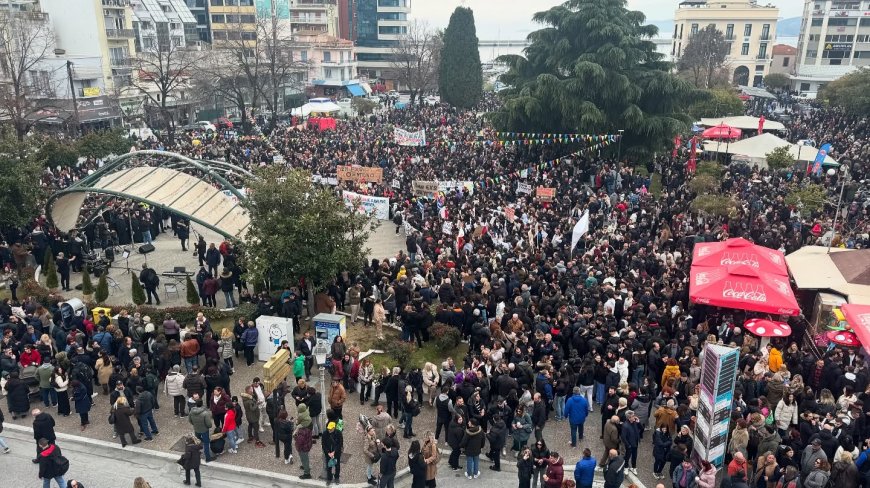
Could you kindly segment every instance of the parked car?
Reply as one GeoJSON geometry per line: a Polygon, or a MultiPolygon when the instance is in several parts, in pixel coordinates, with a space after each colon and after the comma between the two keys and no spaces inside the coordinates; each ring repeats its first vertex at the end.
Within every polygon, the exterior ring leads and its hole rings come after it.
{"type": "Polygon", "coordinates": [[[435,106],[441,103],[439,96],[430,95],[423,98],[423,103],[426,105],[431,106],[435,106]]]}
{"type": "Polygon", "coordinates": [[[350,106],[352,103],[352,99],[350,98],[342,98],[337,101],[337,104],[341,106],[350,106]]]}
{"type": "Polygon", "coordinates": [[[398,100],[399,98],[399,92],[395,90],[390,90],[387,94],[388,98],[392,99],[393,100],[398,100]]]}
{"type": "Polygon", "coordinates": [[[224,117],[221,117],[217,119],[216,124],[218,128],[223,129],[231,129],[234,127],[234,123],[228,118],[224,117]]]}
{"type": "Polygon", "coordinates": [[[211,131],[212,132],[217,132],[215,125],[208,121],[198,121],[193,124],[188,125],[183,128],[186,130],[199,130],[207,132],[211,131]]]}

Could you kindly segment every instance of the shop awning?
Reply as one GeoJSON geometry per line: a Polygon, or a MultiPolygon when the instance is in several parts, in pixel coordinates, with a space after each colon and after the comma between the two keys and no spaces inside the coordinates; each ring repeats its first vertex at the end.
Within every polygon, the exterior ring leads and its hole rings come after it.
{"type": "Polygon", "coordinates": [[[349,92],[352,96],[365,96],[366,94],[365,90],[358,84],[349,84],[345,86],[349,92]]]}

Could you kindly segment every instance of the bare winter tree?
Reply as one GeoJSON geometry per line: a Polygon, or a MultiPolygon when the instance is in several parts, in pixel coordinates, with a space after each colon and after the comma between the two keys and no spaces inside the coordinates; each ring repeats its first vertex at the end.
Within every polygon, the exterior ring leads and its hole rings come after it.
{"type": "Polygon", "coordinates": [[[263,94],[267,107],[271,112],[270,131],[277,127],[278,112],[283,94],[288,88],[303,89],[305,83],[299,75],[308,71],[310,63],[293,59],[293,46],[292,37],[282,24],[278,22],[277,17],[270,17],[258,22],[257,31],[257,37],[262,47],[265,66],[265,82],[263,86],[263,94]]]}
{"type": "Polygon", "coordinates": [[[677,63],[677,69],[691,80],[696,87],[708,89],[712,87],[719,67],[724,63],[728,54],[729,46],[722,32],[718,30],[712,24],[692,35],[677,63]]]}
{"type": "Polygon", "coordinates": [[[51,99],[55,98],[56,82],[57,77],[55,73],[59,68],[49,66],[46,62],[51,55],[54,43],[54,37],[50,24],[41,12],[13,12],[5,11],[0,13],[0,119],[8,120],[14,128],[18,141],[23,139],[35,123],[50,114],[45,110],[55,108],[51,99]]]}
{"type": "Polygon", "coordinates": [[[149,48],[145,48],[134,56],[130,61],[135,73],[131,81],[131,88],[144,95],[146,112],[152,110],[156,112],[166,132],[165,142],[171,146],[174,142],[176,123],[174,111],[176,103],[180,102],[186,95],[184,90],[190,88],[190,76],[197,69],[203,57],[200,50],[167,40],[167,42],[156,42],[149,48]]]}
{"type": "Polygon", "coordinates": [[[407,34],[402,37],[399,43],[393,50],[393,60],[390,65],[396,76],[398,82],[410,91],[410,103],[413,105],[418,97],[422,100],[422,95],[426,92],[437,87],[437,75],[439,67],[442,42],[440,37],[425,22],[415,21],[409,25],[407,34]]]}

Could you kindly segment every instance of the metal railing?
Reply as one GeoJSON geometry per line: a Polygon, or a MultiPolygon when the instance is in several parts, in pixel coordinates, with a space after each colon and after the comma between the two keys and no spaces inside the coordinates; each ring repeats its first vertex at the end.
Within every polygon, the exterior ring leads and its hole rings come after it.
{"type": "Polygon", "coordinates": [[[106,34],[107,38],[114,39],[135,38],[135,31],[132,29],[112,29],[106,28],[106,34]]]}
{"type": "Polygon", "coordinates": [[[102,6],[108,8],[124,8],[130,5],[130,0],[102,0],[102,6]]]}

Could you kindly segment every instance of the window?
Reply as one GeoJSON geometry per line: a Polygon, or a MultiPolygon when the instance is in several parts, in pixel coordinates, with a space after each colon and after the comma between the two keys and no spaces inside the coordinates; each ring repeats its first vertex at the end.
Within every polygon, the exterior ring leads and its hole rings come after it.
{"type": "Polygon", "coordinates": [[[769,39],[770,29],[770,24],[763,24],[763,26],[761,36],[761,40],[765,40],[769,39]]]}
{"type": "Polygon", "coordinates": [[[819,34],[810,34],[808,40],[811,42],[820,40],[819,39],[819,34]]]}
{"type": "Polygon", "coordinates": [[[752,28],[752,24],[745,24],[744,29],[744,36],[747,37],[751,36],[752,28]]]}
{"type": "Polygon", "coordinates": [[[323,54],[323,62],[330,62],[332,61],[331,56],[331,51],[324,51],[323,54]]]}
{"type": "Polygon", "coordinates": [[[734,37],[734,24],[727,24],[725,36],[726,39],[733,39],[734,37]]]}
{"type": "Polygon", "coordinates": [[[841,65],[842,61],[842,59],[830,59],[829,61],[829,65],[841,65]]]}
{"type": "Polygon", "coordinates": [[[860,43],[866,43],[870,42],[870,35],[864,34],[862,35],[858,35],[857,38],[857,42],[860,43]]]}
{"type": "Polygon", "coordinates": [[[251,40],[251,41],[256,39],[256,32],[248,31],[243,31],[242,34],[242,40],[251,40]]]}
{"type": "Polygon", "coordinates": [[[302,62],[307,62],[308,60],[308,54],[307,50],[304,50],[300,52],[300,58],[302,62]]]}
{"type": "Polygon", "coordinates": [[[675,39],[677,38],[679,26],[675,24],[674,29],[673,38],[675,39]]]}
{"type": "Polygon", "coordinates": [[[211,0],[211,3],[209,3],[213,6],[222,6],[224,5],[224,1],[222,0],[211,0]]]}
{"type": "Polygon", "coordinates": [[[863,28],[864,27],[870,26],[870,17],[865,17],[861,19],[860,20],[860,24],[863,28]]]}
{"type": "Polygon", "coordinates": [[[239,23],[239,16],[234,14],[227,14],[226,17],[226,23],[231,24],[235,24],[239,23]]]}
{"type": "Polygon", "coordinates": [[[694,36],[698,32],[699,28],[699,25],[696,23],[692,23],[691,26],[690,36],[694,36]]]}
{"type": "Polygon", "coordinates": [[[182,38],[177,36],[175,36],[171,38],[172,46],[177,48],[182,46],[182,38]]]}
{"type": "Polygon", "coordinates": [[[731,42],[727,42],[726,45],[726,55],[730,55],[732,51],[733,47],[733,43],[731,42]]]}
{"type": "Polygon", "coordinates": [[[844,35],[825,35],[825,42],[831,42],[852,43],[854,40],[854,35],[848,35],[842,34],[844,35]]]}
{"type": "Polygon", "coordinates": [[[821,27],[823,24],[823,19],[812,19],[811,24],[811,26],[816,27],[821,27]]]}
{"type": "Polygon", "coordinates": [[[828,26],[831,27],[831,26],[836,27],[853,26],[857,25],[857,18],[830,18],[828,22],[828,26]]]}
{"type": "Polygon", "coordinates": [[[212,23],[217,23],[221,24],[226,22],[225,16],[222,14],[214,14],[210,17],[212,18],[212,23]]]}
{"type": "Polygon", "coordinates": [[[683,30],[684,24],[680,24],[680,31],[679,38],[682,39],[683,35],[683,30]]]}
{"type": "Polygon", "coordinates": [[[810,87],[810,84],[808,83],[801,83],[800,86],[800,91],[805,92],[805,91],[809,91],[810,87]]]}
{"type": "Polygon", "coordinates": [[[146,49],[153,49],[155,46],[155,38],[153,37],[144,37],[142,40],[143,47],[146,49]]]}
{"type": "Polygon", "coordinates": [[[870,59],[870,51],[857,51],[853,54],[855,58],[870,59]]]}
{"type": "Polygon", "coordinates": [[[748,43],[743,43],[742,45],[741,54],[742,56],[746,56],[749,55],[749,50],[750,44],[748,43]]]}
{"type": "Polygon", "coordinates": [[[815,50],[808,50],[806,56],[808,58],[816,58],[817,56],[817,51],[815,50]]]}
{"type": "Polygon", "coordinates": [[[790,63],[790,58],[788,57],[784,57],[783,59],[782,66],[784,67],[788,67],[790,63]]]}
{"type": "Polygon", "coordinates": [[[150,21],[144,21],[140,23],[140,29],[145,30],[151,30],[154,28],[153,27],[150,21]]]}
{"type": "Polygon", "coordinates": [[[761,43],[759,47],[759,51],[758,58],[763,59],[767,57],[767,44],[765,43],[761,43]]]}
{"type": "Polygon", "coordinates": [[[755,67],[755,71],[758,72],[763,72],[765,68],[765,65],[756,65],[755,67]]]}
{"type": "Polygon", "coordinates": [[[331,79],[333,75],[333,71],[332,68],[328,68],[324,69],[324,77],[327,79],[331,79]]]}
{"type": "Polygon", "coordinates": [[[256,22],[255,17],[254,15],[241,15],[240,18],[241,23],[246,24],[253,24],[256,22]]]}

